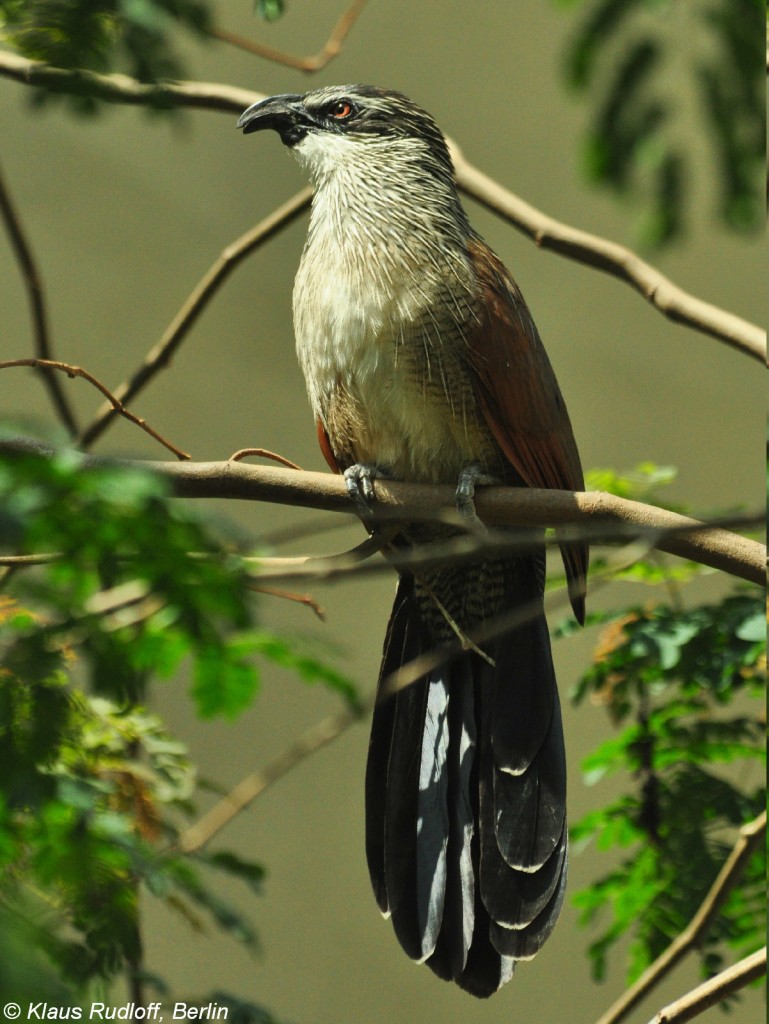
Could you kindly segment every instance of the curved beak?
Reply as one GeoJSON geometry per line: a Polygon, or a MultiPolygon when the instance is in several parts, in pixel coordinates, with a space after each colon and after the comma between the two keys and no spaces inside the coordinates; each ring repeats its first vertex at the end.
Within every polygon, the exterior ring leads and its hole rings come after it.
{"type": "Polygon", "coordinates": [[[304,106],[300,95],[286,94],[271,97],[252,105],[240,116],[236,127],[243,130],[245,134],[266,129],[272,129],[278,132],[283,143],[288,146],[293,146],[304,138],[312,122],[304,106]]]}

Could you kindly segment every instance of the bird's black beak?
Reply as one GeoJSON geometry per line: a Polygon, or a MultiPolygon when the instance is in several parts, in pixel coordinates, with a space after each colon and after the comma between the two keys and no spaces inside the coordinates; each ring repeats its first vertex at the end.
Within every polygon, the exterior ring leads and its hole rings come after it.
{"type": "Polygon", "coordinates": [[[303,103],[300,95],[286,94],[271,97],[252,105],[242,114],[237,123],[237,128],[243,129],[244,134],[266,129],[272,129],[278,132],[283,143],[288,146],[294,146],[304,138],[312,122],[303,103]]]}

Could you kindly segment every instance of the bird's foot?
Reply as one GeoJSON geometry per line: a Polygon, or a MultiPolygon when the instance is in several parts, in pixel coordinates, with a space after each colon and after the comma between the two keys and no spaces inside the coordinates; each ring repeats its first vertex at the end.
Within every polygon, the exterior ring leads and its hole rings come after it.
{"type": "Polygon", "coordinates": [[[343,476],[348,494],[355,504],[359,515],[369,518],[372,514],[371,506],[375,499],[373,481],[378,478],[385,478],[389,476],[388,472],[382,467],[376,464],[364,463],[356,463],[344,470],[343,476]]]}
{"type": "Polygon", "coordinates": [[[460,472],[455,495],[455,500],[457,512],[464,524],[469,527],[485,529],[484,525],[476,514],[474,499],[476,486],[491,485],[499,483],[498,479],[485,472],[479,463],[473,462],[464,466],[460,472]]]}

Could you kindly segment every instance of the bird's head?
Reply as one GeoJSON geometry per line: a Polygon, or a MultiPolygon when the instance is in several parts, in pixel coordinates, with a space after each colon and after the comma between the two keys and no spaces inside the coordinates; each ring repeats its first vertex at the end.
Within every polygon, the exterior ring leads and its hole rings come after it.
{"type": "Polygon", "coordinates": [[[302,95],[287,94],[274,96],[253,105],[243,113],[237,124],[246,134],[265,129],[276,130],[284,143],[318,176],[325,170],[357,162],[363,166],[375,163],[397,167],[421,162],[424,171],[450,180],[453,176],[453,168],[444,136],[431,116],[401,93],[364,85],[322,87],[302,95]]]}

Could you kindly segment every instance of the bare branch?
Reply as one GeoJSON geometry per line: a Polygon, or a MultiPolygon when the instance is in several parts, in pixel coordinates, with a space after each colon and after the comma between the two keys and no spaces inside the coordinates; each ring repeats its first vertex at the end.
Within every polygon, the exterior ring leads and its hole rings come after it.
{"type": "Polygon", "coordinates": [[[232,790],[180,836],[178,846],[182,852],[189,853],[200,849],[233,818],[243,810],[271,785],[309,756],[335,740],[361,719],[361,715],[352,711],[346,711],[329,716],[306,731],[281,754],[261,769],[246,776],[232,790]]]}
{"type": "Polygon", "coordinates": [[[165,368],[210,300],[236,266],[245,258],[289,224],[309,206],[312,190],[307,187],[278,208],[266,218],[225,248],[194,289],[158,342],[150,351],[132,377],[118,386],[109,401],[97,413],[93,421],[82,433],[78,445],[88,448],[107,427],[118,411],[113,400],[123,403],[132,400],[161,369],[165,368]]]}
{"type": "MultiPolygon", "coordinates": [[[[609,524],[615,540],[619,527],[625,536],[639,536],[658,549],[704,564],[763,586],[765,550],[761,544],[721,528],[710,527],[697,520],[642,503],[627,500],[602,492],[574,492],[523,488],[491,487],[482,489],[475,500],[478,514],[488,526],[553,526],[609,524]]],[[[328,473],[300,472],[269,466],[258,466],[235,462],[193,462],[122,461],[86,456],[83,466],[138,465],[165,478],[177,496],[191,498],[232,498],[261,501],[356,514],[341,477],[328,473]]],[[[454,488],[392,481],[376,481],[376,508],[371,523],[407,521],[442,521],[463,525],[456,512],[454,488]]],[[[25,439],[0,439],[0,454],[36,453],[44,457],[52,454],[50,447],[25,439]]]]}
{"type": "Polygon", "coordinates": [[[90,383],[106,397],[115,413],[122,416],[142,429],[180,459],[189,459],[190,455],[178,448],[147,424],[145,420],[130,412],[115,395],[108,390],[105,385],[87,371],[80,367],[54,360],[42,359],[18,359],[0,361],[0,370],[17,367],[29,367],[38,368],[43,367],[66,373],[70,378],[81,377],[90,383]]]}
{"type": "MultiPolygon", "coordinates": [[[[462,190],[523,231],[541,246],[607,272],[631,285],[669,318],[715,338],[756,359],[765,360],[765,334],[758,326],[699,299],[686,292],[625,247],[554,220],[518,198],[468,162],[453,142],[452,151],[457,167],[457,181],[462,190]]],[[[90,72],[59,69],[9,53],[0,53],[0,74],[25,84],[42,86],[66,93],[87,93],[108,102],[135,104],[156,103],[239,113],[264,95],[215,83],[194,82],[143,84],[122,74],[100,75],[90,72]]]]}
{"type": "MultiPolygon", "coordinates": [[[[43,360],[52,359],[52,354],[42,284],[35,260],[1,172],[0,173],[0,209],[27,291],[32,321],[36,355],[43,360]]],[[[71,436],[75,437],[78,432],[77,420],[57,376],[51,367],[39,367],[43,381],[48,390],[53,405],[61,421],[71,436]]]]}
{"type": "Polygon", "coordinates": [[[106,75],[80,69],[72,70],[60,68],[4,51],[0,53],[0,75],[30,86],[39,86],[62,94],[87,95],[107,102],[130,105],[180,107],[240,113],[248,106],[266,97],[253,91],[233,86],[195,81],[144,83],[120,73],[106,75]]]}
{"type": "Polygon", "coordinates": [[[452,145],[457,181],[462,190],[533,239],[537,245],[601,270],[628,283],[669,319],[709,335],[762,362],[766,361],[766,333],[761,328],[686,292],[629,249],[619,244],[560,222],[540,211],[500,185],[466,160],[456,145],[452,145]]]}
{"type": "Polygon", "coordinates": [[[686,927],[671,944],[599,1020],[596,1024],[617,1024],[664,978],[689,950],[695,946],[704,934],[723,903],[740,878],[749,859],[761,840],[766,828],[766,812],[763,813],[740,829],[737,841],[697,912],[686,927]]]}
{"type": "Polygon", "coordinates": [[[226,30],[212,29],[209,34],[220,40],[263,58],[302,71],[312,73],[321,70],[337,56],[341,53],[343,43],[368,0],[353,0],[336,24],[326,42],[317,54],[307,57],[296,56],[248,39],[226,30]]]}
{"type": "Polygon", "coordinates": [[[659,1012],[649,1024],[682,1024],[695,1018],[709,1008],[721,1002],[730,995],[766,974],[766,948],[765,946],[697,987],[659,1012]]]}

